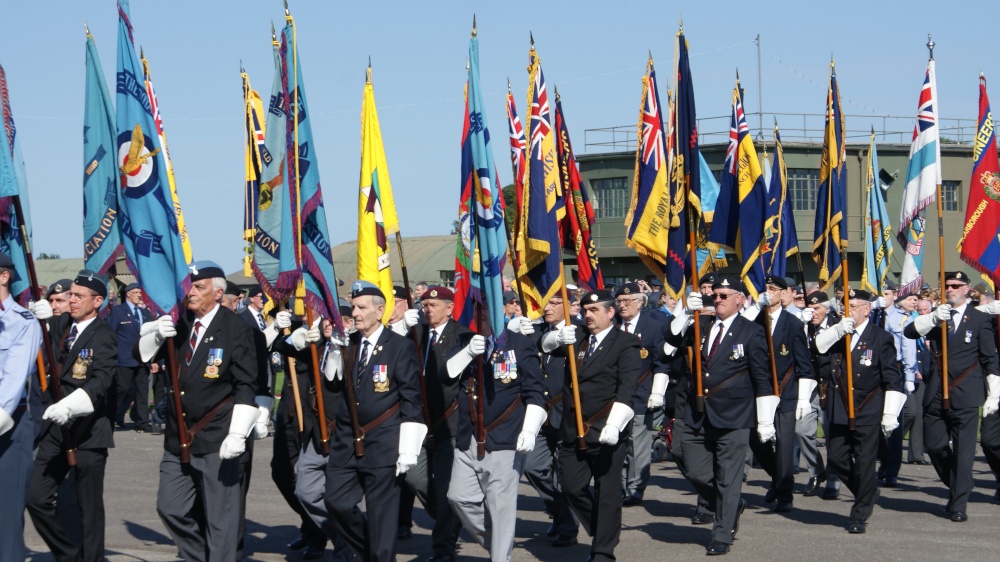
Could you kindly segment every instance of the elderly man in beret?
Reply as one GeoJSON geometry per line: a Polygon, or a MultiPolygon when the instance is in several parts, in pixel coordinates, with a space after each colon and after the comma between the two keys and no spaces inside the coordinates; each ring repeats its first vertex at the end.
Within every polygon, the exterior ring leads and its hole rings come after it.
{"type": "Polygon", "coordinates": [[[110,395],[109,406],[114,415],[115,424],[119,427],[125,427],[125,414],[132,407],[132,419],[138,423],[137,430],[151,432],[149,412],[149,365],[135,359],[132,354],[132,350],[139,338],[139,332],[141,325],[154,319],[148,310],[139,306],[142,300],[142,288],[136,283],[127,285],[124,291],[124,301],[119,305],[112,308],[107,320],[108,325],[115,331],[118,341],[117,369],[113,391],[110,395]]]}
{"type": "Polygon", "coordinates": [[[230,310],[220,305],[227,282],[222,268],[210,260],[191,263],[191,286],[187,295],[187,313],[176,324],[168,315],[142,325],[140,340],[133,352],[142,361],[150,361],[168,340],[173,338],[178,385],[171,385],[157,502],[157,511],[184,559],[193,560],[236,560],[242,523],[240,475],[240,457],[246,453],[246,443],[260,412],[254,400],[257,391],[257,364],[251,328],[230,310]],[[187,434],[182,440],[182,422],[187,434]]]}
{"type": "MultiPolygon", "coordinates": [[[[71,284],[69,295],[70,312],[51,319],[50,331],[63,336],[55,357],[61,368],[48,374],[58,378],[58,384],[49,383],[43,402],[49,404],[42,417],[44,421],[28,496],[27,508],[36,529],[58,560],[103,560],[105,519],[103,496],[104,477],[108,448],[114,447],[112,428],[106,413],[105,399],[114,381],[117,352],[117,335],[97,314],[108,293],[106,283],[92,271],[81,271],[71,284]],[[82,528],[82,544],[71,539],[59,516],[59,488],[71,469],[71,459],[75,460],[76,490],[82,528]]],[[[49,314],[39,311],[42,320],[49,314]]]]}

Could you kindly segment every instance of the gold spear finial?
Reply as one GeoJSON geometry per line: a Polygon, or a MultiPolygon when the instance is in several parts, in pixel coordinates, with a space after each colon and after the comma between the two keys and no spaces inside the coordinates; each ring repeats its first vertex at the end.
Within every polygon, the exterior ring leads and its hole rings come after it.
{"type": "Polygon", "coordinates": [[[476,16],[474,13],[472,29],[471,33],[471,37],[476,37],[477,33],[476,16]]]}
{"type": "Polygon", "coordinates": [[[272,42],[275,43],[277,42],[277,36],[276,38],[275,27],[272,19],[271,24],[271,28],[272,42]]]}

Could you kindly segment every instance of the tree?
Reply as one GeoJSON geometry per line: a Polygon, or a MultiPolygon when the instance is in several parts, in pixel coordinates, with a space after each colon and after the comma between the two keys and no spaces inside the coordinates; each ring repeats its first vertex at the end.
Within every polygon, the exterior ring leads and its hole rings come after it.
{"type": "Polygon", "coordinates": [[[502,188],[502,194],[507,211],[505,213],[505,219],[509,232],[514,232],[514,221],[516,205],[516,191],[513,183],[502,188]]]}
{"type": "Polygon", "coordinates": [[[37,260],[50,260],[61,259],[60,255],[55,253],[47,253],[43,252],[37,255],[37,260]]]}
{"type": "Polygon", "coordinates": [[[450,233],[452,235],[456,235],[460,233],[461,231],[461,223],[458,219],[452,221],[452,229],[450,233]]]}

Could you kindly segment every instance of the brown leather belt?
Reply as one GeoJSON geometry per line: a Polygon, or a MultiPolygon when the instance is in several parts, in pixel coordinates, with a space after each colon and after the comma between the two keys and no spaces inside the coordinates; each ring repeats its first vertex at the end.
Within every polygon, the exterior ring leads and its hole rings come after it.
{"type": "Polygon", "coordinates": [[[485,433],[487,434],[507,420],[517,410],[521,403],[521,397],[517,396],[514,400],[498,418],[485,427],[485,433]]]}
{"type": "Polygon", "coordinates": [[[637,380],[637,382],[636,386],[638,387],[645,383],[646,380],[650,377],[652,373],[651,369],[647,369],[643,375],[637,380]]]}
{"type": "MultiPolygon", "coordinates": [[[[229,395],[210,410],[196,423],[188,428],[187,435],[189,444],[193,442],[195,435],[212,421],[221,409],[228,403],[234,399],[233,395],[229,395]]],[[[183,415],[183,412],[178,412],[178,415],[183,415]]]]}
{"type": "Polygon", "coordinates": [[[748,370],[744,369],[736,374],[726,379],[726,380],[710,389],[706,388],[703,392],[705,397],[707,398],[719,392],[730,385],[737,380],[748,374],[748,370]]]}
{"type": "Polygon", "coordinates": [[[862,402],[856,409],[855,414],[855,418],[864,408],[881,390],[881,386],[876,386],[865,398],[862,402]]]}
{"type": "Polygon", "coordinates": [[[966,378],[974,371],[979,361],[975,361],[957,377],[954,378],[949,381],[949,390],[953,390],[966,378]]]}
{"type": "Polygon", "coordinates": [[[457,397],[445,411],[441,417],[434,422],[431,427],[431,431],[435,430],[445,423],[454,413],[458,408],[458,402],[457,397]]]}
{"type": "Polygon", "coordinates": [[[363,439],[366,434],[380,425],[392,417],[400,408],[400,402],[396,402],[393,406],[388,409],[375,419],[364,425],[360,428],[361,432],[361,438],[363,439]]]}
{"type": "Polygon", "coordinates": [[[600,419],[608,415],[616,402],[613,400],[604,407],[593,416],[587,419],[584,423],[584,435],[586,435],[590,430],[593,424],[600,419]]]}
{"type": "Polygon", "coordinates": [[[553,398],[549,400],[545,403],[544,407],[547,413],[551,411],[551,409],[555,407],[558,403],[562,401],[563,395],[562,391],[553,398]]]}
{"type": "Polygon", "coordinates": [[[791,380],[794,372],[794,365],[792,365],[787,371],[778,386],[777,393],[778,397],[782,394],[784,389],[791,380]]]}

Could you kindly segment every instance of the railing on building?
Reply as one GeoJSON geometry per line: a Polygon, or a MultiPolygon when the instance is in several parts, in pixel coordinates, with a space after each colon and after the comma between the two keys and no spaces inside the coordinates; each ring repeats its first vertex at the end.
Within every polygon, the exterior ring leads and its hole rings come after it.
{"type": "MultiPolygon", "coordinates": [[[[822,143],[825,132],[825,114],[813,114],[774,112],[765,112],[761,115],[751,113],[747,117],[756,143],[762,141],[769,144],[773,141],[773,129],[775,120],[779,123],[782,142],[822,143]]],[[[845,139],[847,143],[867,144],[874,129],[877,142],[909,144],[912,139],[916,120],[914,116],[845,114],[845,139]]],[[[631,151],[636,150],[637,136],[636,125],[588,129],[584,131],[584,153],[631,151]]],[[[943,144],[971,144],[975,138],[977,123],[975,119],[939,118],[940,134],[943,144]]],[[[704,144],[727,143],[730,135],[730,115],[698,118],[699,143],[704,144]]]]}

